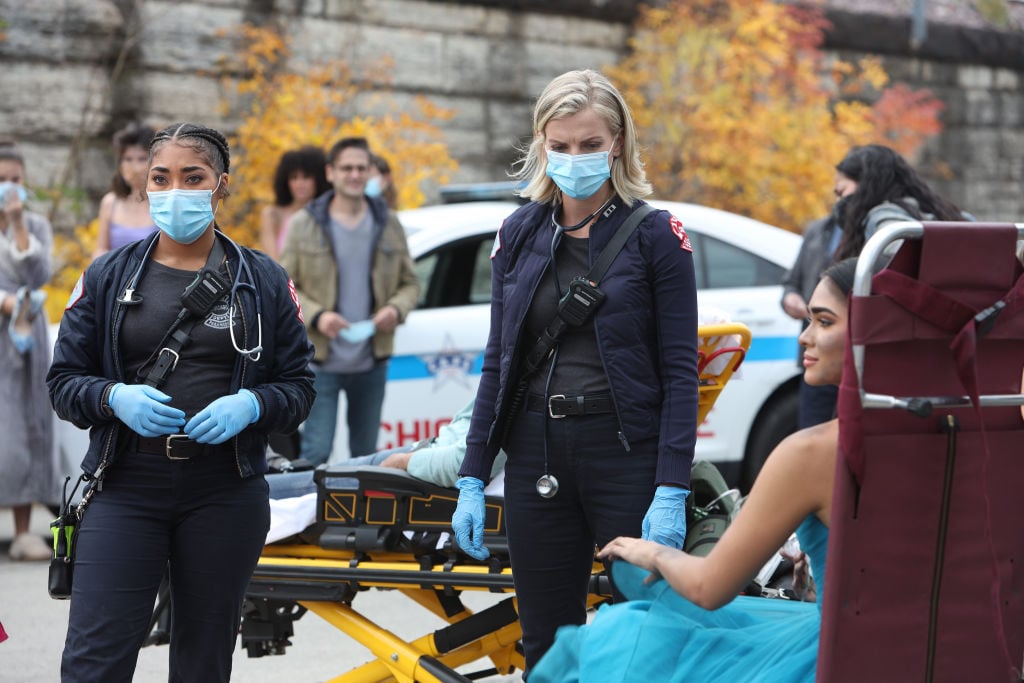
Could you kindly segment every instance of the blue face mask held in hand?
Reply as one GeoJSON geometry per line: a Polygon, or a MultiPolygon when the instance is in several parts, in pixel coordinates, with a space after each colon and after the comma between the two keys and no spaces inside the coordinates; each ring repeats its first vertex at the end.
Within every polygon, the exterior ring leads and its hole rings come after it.
{"type": "Polygon", "coordinates": [[[147,192],[150,204],[150,213],[154,222],[163,233],[180,244],[190,244],[196,241],[214,220],[214,212],[212,206],[212,197],[214,190],[188,190],[176,189],[164,191],[153,191],[147,192]]]}
{"type": "Polygon", "coordinates": [[[383,190],[380,177],[376,176],[368,180],[364,191],[367,196],[372,197],[377,197],[381,195],[383,190]]]}
{"type": "Polygon", "coordinates": [[[0,182],[0,205],[5,204],[7,193],[13,189],[17,194],[19,200],[23,203],[27,201],[27,192],[23,185],[7,181],[0,182]]]}
{"type": "Polygon", "coordinates": [[[358,343],[366,340],[372,337],[375,332],[375,328],[374,323],[370,320],[366,320],[354,323],[347,328],[340,331],[339,334],[344,340],[350,343],[358,343]]]}
{"type": "Polygon", "coordinates": [[[545,175],[551,178],[565,194],[575,199],[585,199],[593,196],[610,176],[609,151],[578,155],[573,155],[550,151],[546,152],[548,161],[545,175]]]}

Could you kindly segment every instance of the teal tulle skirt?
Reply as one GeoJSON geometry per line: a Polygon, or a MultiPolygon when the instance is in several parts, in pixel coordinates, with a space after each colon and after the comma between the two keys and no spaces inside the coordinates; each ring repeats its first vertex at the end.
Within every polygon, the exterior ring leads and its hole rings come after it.
{"type": "MultiPolygon", "coordinates": [[[[648,572],[624,562],[616,562],[613,569],[616,584],[630,601],[601,607],[589,625],[561,627],[552,648],[529,674],[529,683],[607,682],[678,683],[814,683],[820,625],[820,606],[814,603],[741,596],[716,611],[699,608],[678,594],[663,580],[644,586],[648,572]]],[[[814,565],[823,570],[824,542],[812,550],[801,540],[814,565]]],[[[817,532],[828,532],[816,519],[817,532]]]]}

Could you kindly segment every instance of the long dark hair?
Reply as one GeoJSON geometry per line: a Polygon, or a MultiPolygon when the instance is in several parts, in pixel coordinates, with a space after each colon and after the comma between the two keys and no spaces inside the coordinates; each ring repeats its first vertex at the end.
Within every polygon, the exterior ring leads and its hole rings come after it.
{"type": "Polygon", "coordinates": [[[112,180],[111,189],[118,197],[125,198],[130,195],[132,188],[120,173],[120,165],[124,154],[128,147],[137,146],[148,152],[155,133],[153,128],[144,124],[133,122],[115,133],[113,137],[116,165],[112,180]]]}
{"type": "Polygon", "coordinates": [[[933,191],[903,157],[893,150],[883,145],[872,144],[853,148],[836,167],[838,171],[857,183],[857,190],[842,202],[837,216],[843,231],[843,237],[835,256],[836,261],[859,254],[865,242],[866,219],[871,209],[885,202],[896,204],[918,219],[929,213],[935,220],[946,221],[964,220],[959,208],[933,191]]]}
{"type": "Polygon", "coordinates": [[[322,149],[314,146],[305,146],[298,149],[285,152],[282,156],[276,169],[273,184],[275,196],[275,205],[280,206],[289,206],[294,199],[288,183],[291,176],[294,172],[300,172],[313,178],[315,182],[315,196],[321,195],[331,187],[326,178],[326,169],[327,159],[322,149]]]}

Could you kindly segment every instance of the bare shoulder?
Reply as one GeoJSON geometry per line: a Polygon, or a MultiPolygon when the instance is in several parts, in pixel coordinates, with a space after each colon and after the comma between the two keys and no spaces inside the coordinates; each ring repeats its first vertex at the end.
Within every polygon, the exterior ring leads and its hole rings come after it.
{"type": "Polygon", "coordinates": [[[834,467],[838,438],[838,420],[834,419],[828,422],[800,430],[786,437],[776,448],[769,457],[769,461],[776,460],[776,466],[787,469],[794,468],[805,472],[810,471],[819,472],[834,467]]]}
{"type": "Polygon", "coordinates": [[[758,479],[763,479],[765,488],[775,489],[774,484],[788,483],[787,495],[803,500],[804,514],[813,510],[822,520],[827,522],[831,506],[831,495],[838,441],[838,419],[801,430],[785,438],[773,451],[766,462],[758,479]],[[804,482],[805,486],[793,487],[791,482],[804,482]]]}

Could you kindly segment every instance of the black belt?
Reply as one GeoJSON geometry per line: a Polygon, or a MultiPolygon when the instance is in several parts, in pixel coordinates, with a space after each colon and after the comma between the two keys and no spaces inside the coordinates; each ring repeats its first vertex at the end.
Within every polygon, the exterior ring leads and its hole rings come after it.
{"type": "Polygon", "coordinates": [[[232,452],[230,442],[216,445],[204,444],[192,440],[183,434],[174,434],[169,436],[151,437],[135,436],[127,442],[126,449],[140,453],[165,455],[170,460],[187,460],[194,457],[220,455],[232,452]]]}
{"type": "Polygon", "coordinates": [[[547,398],[536,394],[529,394],[527,398],[527,409],[531,411],[542,412],[546,411],[551,418],[562,418],[568,416],[576,416],[611,413],[615,412],[615,407],[610,393],[603,393],[586,396],[574,396],[554,395],[547,398]]]}

